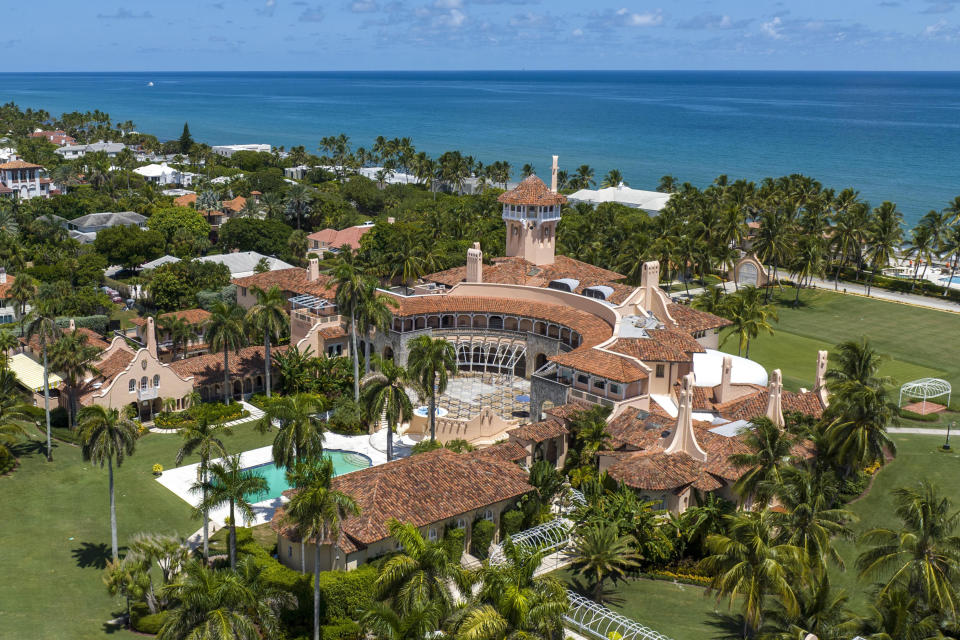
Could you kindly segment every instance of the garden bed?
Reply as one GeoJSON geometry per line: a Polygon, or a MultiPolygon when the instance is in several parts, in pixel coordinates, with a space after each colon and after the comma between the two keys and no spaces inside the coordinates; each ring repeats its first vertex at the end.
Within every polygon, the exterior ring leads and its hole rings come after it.
{"type": "Polygon", "coordinates": [[[217,425],[249,417],[250,413],[241,404],[237,403],[226,405],[219,403],[196,404],[185,411],[157,414],[154,418],[154,423],[156,427],[164,429],[180,429],[195,424],[196,420],[202,416],[206,418],[211,424],[217,425]]]}

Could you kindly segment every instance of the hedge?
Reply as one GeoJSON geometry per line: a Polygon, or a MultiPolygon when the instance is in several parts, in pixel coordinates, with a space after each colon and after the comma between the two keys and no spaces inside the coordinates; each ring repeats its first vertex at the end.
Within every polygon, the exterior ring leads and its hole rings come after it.
{"type": "Polygon", "coordinates": [[[514,508],[504,512],[501,516],[501,538],[505,539],[507,537],[522,530],[525,517],[523,512],[520,509],[514,508]]]}
{"type": "Polygon", "coordinates": [[[363,628],[356,622],[349,619],[335,619],[330,624],[321,626],[320,634],[321,640],[359,640],[363,634],[363,628]]]}
{"type": "MultiPolygon", "coordinates": [[[[89,316],[81,316],[72,318],[76,327],[90,329],[102,336],[106,335],[109,327],[109,319],[107,315],[93,315],[89,316]]],[[[56,322],[57,326],[62,329],[68,329],[71,317],[57,317],[56,322]]]]}
{"type": "Polygon", "coordinates": [[[924,415],[907,410],[901,408],[900,413],[900,417],[913,421],[930,423],[939,422],[940,418],[939,414],[933,413],[924,415]]]}
{"type": "Polygon", "coordinates": [[[443,540],[443,544],[448,556],[452,562],[459,563],[462,557],[464,549],[465,532],[462,528],[447,527],[443,540]]]}
{"type": "Polygon", "coordinates": [[[473,523],[471,542],[471,553],[478,559],[485,559],[487,556],[496,531],[496,526],[492,521],[484,519],[478,519],[473,523]]]}
{"type": "Polygon", "coordinates": [[[132,628],[136,631],[143,633],[155,635],[158,634],[168,615],[167,611],[161,611],[155,614],[151,614],[148,605],[143,602],[137,602],[132,605],[130,611],[130,623],[132,628]]]}

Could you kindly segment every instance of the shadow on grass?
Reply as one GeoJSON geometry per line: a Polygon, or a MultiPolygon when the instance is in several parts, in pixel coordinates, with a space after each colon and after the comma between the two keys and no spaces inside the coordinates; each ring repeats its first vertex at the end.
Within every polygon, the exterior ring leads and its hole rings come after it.
{"type": "MultiPolygon", "coordinates": [[[[45,456],[45,442],[34,440],[18,443],[10,448],[15,457],[21,460],[39,456],[45,456]]],[[[56,448],[56,444],[54,444],[54,451],[56,448]]]]}
{"type": "MultiPolygon", "coordinates": [[[[623,606],[627,600],[619,595],[616,589],[616,584],[612,581],[608,579],[600,595],[601,602],[605,606],[623,606]]],[[[596,593],[596,585],[587,583],[578,578],[572,578],[566,582],[570,590],[590,600],[594,600],[596,593]]]]}
{"type": "MultiPolygon", "coordinates": [[[[105,569],[108,561],[112,559],[112,551],[109,544],[103,543],[98,543],[82,542],[81,546],[72,550],[71,554],[75,560],[78,567],[83,568],[88,568],[105,569]]],[[[121,554],[127,547],[120,547],[121,554]]]]}
{"type": "Polygon", "coordinates": [[[103,623],[102,629],[105,634],[112,634],[123,631],[132,632],[127,626],[126,610],[120,610],[122,611],[110,613],[114,616],[114,619],[103,623]]]}
{"type": "Polygon", "coordinates": [[[708,617],[707,625],[716,630],[716,634],[711,637],[716,640],[743,640],[744,636],[744,618],[742,614],[735,614],[712,612],[708,617]]]}

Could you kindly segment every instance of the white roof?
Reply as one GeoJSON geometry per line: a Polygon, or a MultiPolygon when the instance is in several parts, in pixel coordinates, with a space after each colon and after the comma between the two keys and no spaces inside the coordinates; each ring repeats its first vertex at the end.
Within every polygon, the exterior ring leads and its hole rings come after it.
{"type": "Polygon", "coordinates": [[[582,189],[568,196],[569,201],[580,202],[585,202],[593,204],[600,204],[606,202],[614,202],[652,212],[658,212],[663,209],[672,194],[634,189],[621,184],[616,187],[610,187],[597,190],[582,189]]]}
{"type": "Polygon", "coordinates": [[[701,387],[712,387],[720,384],[722,375],[723,358],[728,356],[732,358],[731,382],[735,384],[755,384],[763,386],[768,386],[768,375],[764,367],[757,363],[742,357],[728,354],[715,350],[707,349],[705,353],[693,353],[693,369],[695,376],[695,385],[701,387]]]}
{"type": "Polygon", "coordinates": [[[134,169],[133,171],[138,174],[145,177],[155,178],[174,175],[179,172],[174,168],[170,167],[165,163],[161,164],[151,164],[134,169]]]}
{"type": "Polygon", "coordinates": [[[271,271],[292,268],[294,266],[275,258],[266,256],[252,251],[214,255],[197,258],[201,261],[225,264],[230,270],[232,278],[243,277],[254,274],[257,263],[265,257],[271,271]]]}
{"type": "Polygon", "coordinates": [[[179,262],[181,260],[175,256],[165,255],[161,257],[151,261],[145,263],[140,266],[141,269],[152,269],[160,266],[164,264],[173,263],[179,262]]]}

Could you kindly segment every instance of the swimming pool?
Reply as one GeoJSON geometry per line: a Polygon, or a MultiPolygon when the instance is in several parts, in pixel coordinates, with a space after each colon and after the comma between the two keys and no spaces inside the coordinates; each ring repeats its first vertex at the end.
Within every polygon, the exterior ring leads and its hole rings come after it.
{"type": "MultiPolygon", "coordinates": [[[[414,409],[414,414],[418,417],[425,418],[429,416],[429,406],[421,406],[414,409]]],[[[448,410],[442,407],[436,407],[435,412],[437,417],[443,417],[448,414],[448,410]]]]}
{"type": "MultiPolygon", "coordinates": [[[[267,493],[247,498],[258,502],[279,497],[283,492],[291,488],[286,479],[286,469],[275,465],[275,463],[271,462],[247,468],[248,470],[257,472],[267,480],[268,488],[267,493]]],[[[324,457],[333,460],[334,473],[338,476],[371,466],[371,461],[367,456],[354,452],[338,450],[324,450],[324,457]]]]}
{"type": "Polygon", "coordinates": [[[949,282],[951,284],[960,284],[960,275],[956,275],[951,278],[949,277],[942,277],[937,280],[941,283],[946,284],[949,282]]]}

